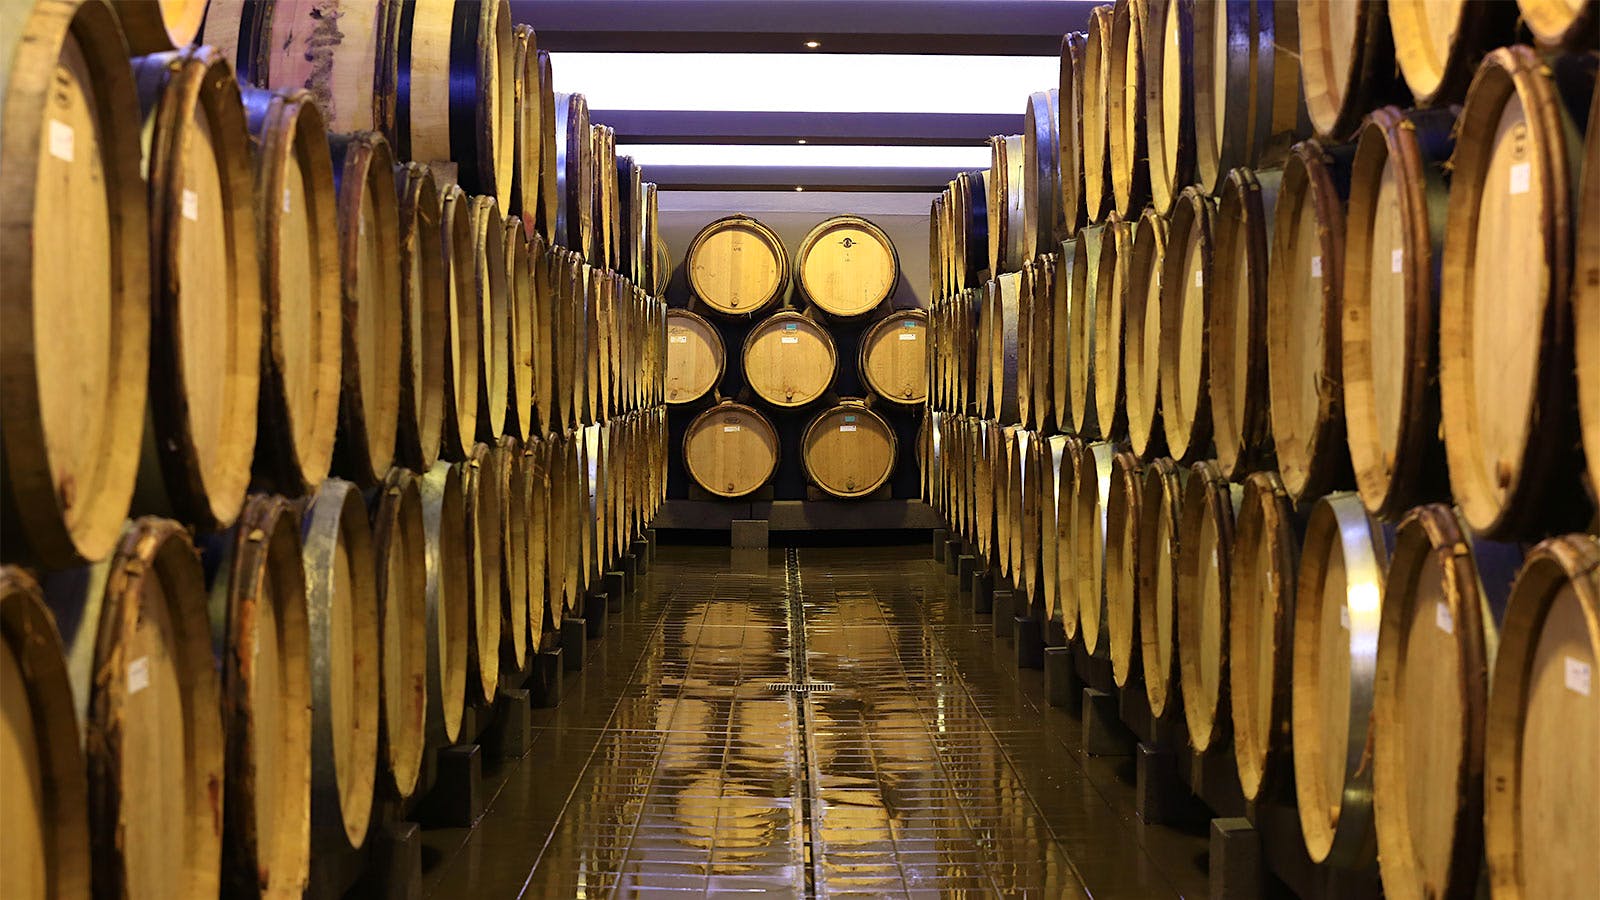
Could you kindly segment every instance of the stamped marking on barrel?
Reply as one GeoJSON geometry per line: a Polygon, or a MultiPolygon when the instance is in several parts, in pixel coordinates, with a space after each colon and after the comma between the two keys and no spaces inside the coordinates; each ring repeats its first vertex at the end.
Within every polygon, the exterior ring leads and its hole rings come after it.
{"type": "Polygon", "coordinates": [[[142,656],[129,663],[127,673],[127,692],[129,696],[136,694],[150,685],[149,660],[147,656],[142,656]]]}
{"type": "Polygon", "coordinates": [[[1592,685],[1592,668],[1587,662],[1568,655],[1564,660],[1565,666],[1565,684],[1568,689],[1585,697],[1590,696],[1592,685]]]}

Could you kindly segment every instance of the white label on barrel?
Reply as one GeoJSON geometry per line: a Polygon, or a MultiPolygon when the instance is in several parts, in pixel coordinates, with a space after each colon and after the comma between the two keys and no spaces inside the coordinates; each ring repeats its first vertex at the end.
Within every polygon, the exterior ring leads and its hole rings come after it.
{"type": "Polygon", "coordinates": [[[149,658],[142,656],[130,663],[127,672],[127,694],[131,696],[148,687],[150,679],[149,672],[149,658]]]}
{"type": "Polygon", "coordinates": [[[181,199],[182,215],[187,219],[191,221],[198,221],[198,196],[196,192],[188,189],[184,189],[181,194],[181,199]]]}
{"type": "Polygon", "coordinates": [[[1454,634],[1454,629],[1453,617],[1448,603],[1444,601],[1438,601],[1436,604],[1436,624],[1439,629],[1447,634],[1454,634]]]}
{"type": "Polygon", "coordinates": [[[780,336],[780,342],[783,344],[798,344],[800,339],[796,336],[780,336]]]}
{"type": "Polygon", "coordinates": [[[1530,190],[1531,182],[1531,163],[1527,162],[1513,164],[1509,169],[1509,194],[1514,195],[1526,193],[1530,190]]]}
{"type": "Polygon", "coordinates": [[[1391,252],[1391,272],[1397,274],[1403,272],[1404,253],[1403,248],[1394,248],[1391,252]]]}
{"type": "Polygon", "coordinates": [[[1568,689],[1587,697],[1591,692],[1591,684],[1592,670],[1589,663],[1567,655],[1565,659],[1565,683],[1568,689]]]}
{"type": "Polygon", "coordinates": [[[49,151],[51,155],[66,162],[72,162],[74,158],[75,135],[72,127],[62,122],[51,119],[49,127],[49,151]]]}
{"type": "Polygon", "coordinates": [[[742,429],[741,425],[724,425],[723,428],[724,433],[740,432],[742,429]]]}
{"type": "Polygon", "coordinates": [[[1323,276],[1322,267],[1322,257],[1320,255],[1312,257],[1310,263],[1312,278],[1320,278],[1323,276]]]}
{"type": "Polygon", "coordinates": [[[688,335],[669,335],[669,342],[673,343],[684,344],[688,342],[688,335]]]}
{"type": "Polygon", "coordinates": [[[286,187],[283,191],[282,198],[282,211],[288,214],[291,210],[291,202],[292,194],[291,189],[286,187]]]}
{"type": "Polygon", "coordinates": [[[857,430],[857,426],[853,425],[843,425],[839,426],[839,432],[854,432],[857,430]]]}
{"type": "Polygon", "coordinates": [[[907,332],[903,332],[898,335],[899,340],[906,341],[915,341],[917,337],[916,333],[907,332]]]}
{"type": "Polygon", "coordinates": [[[1351,626],[1351,622],[1349,610],[1347,606],[1341,606],[1339,611],[1340,613],[1340,624],[1343,629],[1348,631],[1351,626]]]}
{"type": "Polygon", "coordinates": [[[1194,273],[1194,286],[1201,289],[1204,285],[1204,277],[1203,270],[1197,269],[1194,273]]]}

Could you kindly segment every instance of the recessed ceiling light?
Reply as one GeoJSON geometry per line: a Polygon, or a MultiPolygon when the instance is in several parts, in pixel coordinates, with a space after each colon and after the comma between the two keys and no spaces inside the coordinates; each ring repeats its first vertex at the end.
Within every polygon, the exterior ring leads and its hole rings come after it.
{"type": "Polygon", "coordinates": [[[805,46],[809,49],[816,49],[820,47],[820,42],[815,40],[812,40],[805,42],[805,46]]]}
{"type": "Polygon", "coordinates": [[[804,190],[803,186],[796,186],[794,190],[797,192],[803,192],[804,190]]]}
{"type": "Polygon", "coordinates": [[[797,142],[798,144],[803,145],[807,144],[807,141],[804,139],[798,139],[797,142]]]}

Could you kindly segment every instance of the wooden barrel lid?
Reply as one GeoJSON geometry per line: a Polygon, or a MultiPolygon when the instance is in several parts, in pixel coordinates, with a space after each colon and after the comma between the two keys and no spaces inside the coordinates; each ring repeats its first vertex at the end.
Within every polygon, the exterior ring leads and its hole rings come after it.
{"type": "Polygon", "coordinates": [[[1145,99],[1145,128],[1149,151],[1149,170],[1152,204],[1163,215],[1169,215],[1185,185],[1194,182],[1195,133],[1194,120],[1195,90],[1194,4],[1177,0],[1158,0],[1149,6],[1143,76],[1147,89],[1145,99]]]}
{"type": "MultiPolygon", "coordinates": [[[[1600,335],[1600,91],[1596,91],[1591,102],[1588,131],[1585,143],[1583,177],[1575,257],[1580,267],[1574,282],[1573,299],[1575,332],[1579,335],[1600,335]]],[[[1588,468],[1589,489],[1596,505],[1600,507],[1600,340],[1578,340],[1575,352],[1579,397],[1580,425],[1588,468]]]]}
{"type": "Polygon", "coordinates": [[[476,296],[476,268],[472,218],[472,200],[457,185],[446,185],[441,190],[441,237],[448,295],[443,389],[445,415],[440,456],[446,461],[459,462],[468,456],[474,443],[478,425],[479,362],[482,327],[476,296]]]}
{"type": "Polygon", "coordinates": [[[1397,896],[1456,896],[1477,890],[1482,857],[1484,713],[1499,621],[1523,554],[1517,546],[1470,541],[1465,524],[1451,507],[1435,504],[1414,508],[1400,524],[1385,588],[1373,688],[1373,798],[1380,863],[1386,891],[1397,896]]]}
{"type": "Polygon", "coordinates": [[[994,441],[987,447],[991,455],[989,469],[990,480],[980,485],[978,489],[992,491],[993,499],[994,529],[992,533],[993,552],[1000,572],[1006,577],[1013,577],[1011,546],[1013,530],[1012,496],[1011,492],[1012,472],[1011,462],[1014,452],[1015,434],[1019,428],[1013,425],[1001,425],[994,432],[994,441]]]}
{"type": "Polygon", "coordinates": [[[1600,767],[1591,764],[1600,754],[1600,693],[1593,678],[1600,656],[1600,540],[1588,535],[1576,534],[1548,539],[1534,548],[1516,582],[1507,610],[1495,665],[1486,726],[1485,791],[1485,844],[1491,885],[1497,893],[1517,897],[1581,897],[1600,877],[1600,855],[1593,853],[1593,836],[1600,832],[1600,767]]]}
{"type": "Polygon", "coordinates": [[[1088,222],[1099,223],[1111,207],[1112,195],[1108,141],[1110,122],[1108,99],[1111,92],[1111,74],[1113,50],[1113,4],[1103,4],[1092,9],[1089,16],[1085,42],[1083,76],[1077,85],[1080,99],[1084,190],[1083,195],[1085,215],[1088,222]]]}
{"type": "Polygon", "coordinates": [[[1074,495],[1073,531],[1074,583],[1077,596],[1079,629],[1085,648],[1092,655],[1107,656],[1103,624],[1105,607],[1106,518],[1111,487],[1112,461],[1118,447],[1108,442],[1084,443],[1079,453],[1074,495]]]}
{"type": "Polygon", "coordinates": [[[706,396],[720,381],[725,370],[725,351],[719,331],[703,318],[688,310],[672,309],[667,312],[667,337],[666,402],[673,404],[689,403],[706,396]]]}
{"type": "Polygon", "coordinates": [[[899,262],[893,243],[880,227],[861,217],[846,215],[828,219],[814,227],[801,242],[796,256],[795,279],[813,304],[828,314],[841,317],[856,317],[872,312],[893,296],[899,277],[899,262]]]}
{"type": "Polygon", "coordinates": [[[1240,167],[1227,175],[1216,219],[1215,290],[1208,320],[1209,344],[1217,351],[1208,358],[1208,386],[1218,463],[1225,476],[1237,481],[1250,472],[1270,467],[1274,460],[1268,391],[1266,333],[1269,248],[1283,171],[1275,169],[1254,171],[1240,167]]]}
{"type": "Polygon", "coordinates": [[[428,655],[427,719],[430,736],[442,734],[445,741],[453,744],[459,736],[468,676],[468,600],[465,590],[470,573],[467,546],[468,533],[462,484],[464,464],[439,461],[419,482],[427,551],[426,585],[428,655]]]}
{"type": "Polygon", "coordinates": [[[863,383],[878,396],[890,402],[911,405],[926,402],[928,391],[928,315],[923,309],[896,310],[873,325],[861,338],[858,363],[863,383]]]}
{"type": "Polygon", "coordinates": [[[1388,553],[1380,526],[1367,515],[1356,493],[1340,492],[1321,498],[1312,509],[1302,550],[1295,603],[1291,710],[1296,797],[1307,851],[1313,861],[1359,867],[1374,862],[1376,850],[1371,804],[1370,733],[1376,650],[1388,553]]]}
{"type": "Polygon", "coordinates": [[[1163,256],[1161,283],[1161,334],[1159,344],[1159,395],[1164,438],[1169,453],[1180,462],[1191,462],[1210,450],[1212,431],[1209,379],[1211,341],[1207,332],[1216,288],[1213,224],[1217,204],[1197,187],[1191,186],[1182,190],[1173,208],[1168,250],[1163,256]]]}
{"type": "Polygon", "coordinates": [[[577,93],[557,93],[554,97],[557,113],[555,132],[557,151],[556,161],[558,202],[555,243],[585,258],[592,256],[594,243],[593,212],[594,178],[589,111],[585,96],[577,93]]]}
{"type": "Polygon", "coordinates": [[[1197,182],[1206,193],[1216,194],[1235,167],[1265,167],[1277,164],[1291,145],[1311,133],[1301,82],[1299,9],[1293,0],[1257,0],[1247,3],[1201,3],[1194,7],[1194,103],[1197,182]]]}
{"type": "Polygon", "coordinates": [[[1318,136],[1325,140],[1346,139],[1355,132],[1365,112],[1392,100],[1400,103],[1410,98],[1396,76],[1394,41],[1382,7],[1359,3],[1301,3],[1297,9],[1299,47],[1305,98],[1310,120],[1318,136]]]}
{"type": "Polygon", "coordinates": [[[1101,262],[1106,242],[1107,226],[1089,225],[1078,231],[1072,254],[1072,265],[1068,287],[1068,306],[1070,349],[1068,360],[1070,401],[1073,431],[1088,438],[1098,437],[1101,433],[1095,398],[1097,343],[1095,316],[1095,298],[1099,293],[1101,262]]]}
{"type": "MultiPolygon", "coordinates": [[[[1104,578],[1106,600],[1103,625],[1114,682],[1120,687],[1127,687],[1130,673],[1140,669],[1141,632],[1145,627],[1138,617],[1160,605],[1147,602],[1142,595],[1146,586],[1159,591],[1160,585],[1141,579],[1141,536],[1145,471],[1137,455],[1126,450],[1113,455],[1108,496],[1106,500],[1104,578]]],[[[1171,587],[1170,564],[1167,586],[1171,587]]]]}
{"type": "MultiPolygon", "coordinates": [[[[240,56],[239,68],[264,88],[285,90],[306,89],[312,93],[330,128],[335,134],[375,130],[382,126],[377,107],[379,71],[382,56],[388,3],[336,0],[331,8],[302,2],[277,5],[255,25],[261,30],[253,48],[241,40],[237,48],[240,56]],[[330,29],[327,24],[337,21],[337,27],[330,29]]],[[[233,12],[243,26],[249,12],[233,12]]],[[[118,5],[157,6],[153,3],[129,2],[118,5]]],[[[212,37],[213,28],[207,23],[207,38],[212,37]]],[[[221,3],[223,15],[233,11],[221,3]]]]}
{"type": "Polygon", "coordinates": [[[1053,380],[1056,363],[1053,352],[1055,335],[1056,257],[1055,253],[1045,253],[1034,260],[1029,281],[1027,333],[1030,411],[1028,425],[1040,431],[1054,428],[1056,421],[1055,416],[1053,380]]]}
{"type": "Polygon", "coordinates": [[[1096,423],[1101,436],[1109,439],[1122,437],[1127,430],[1124,366],[1125,334],[1125,314],[1128,292],[1132,284],[1136,223],[1114,219],[1107,224],[1102,243],[1092,305],[1093,327],[1093,399],[1096,409],[1096,423]]]}
{"type": "Polygon", "coordinates": [[[130,52],[135,56],[166,51],[184,47],[194,42],[200,31],[207,5],[203,0],[161,0],[155,3],[142,0],[115,0],[116,13],[128,41],[130,52]]]}
{"type": "Polygon", "coordinates": [[[1083,180],[1083,144],[1082,97],[1079,83],[1083,77],[1086,36],[1084,32],[1071,32],[1063,35],[1061,46],[1058,103],[1058,180],[1061,193],[1058,202],[1058,221],[1060,229],[1056,236],[1057,241],[1068,240],[1084,224],[1083,180]]]}
{"type": "Polygon", "coordinates": [[[380,620],[381,651],[380,700],[381,709],[379,755],[393,791],[400,797],[409,797],[418,784],[424,751],[427,690],[426,534],[417,477],[406,469],[391,468],[382,486],[370,493],[369,507],[372,520],[374,557],[380,620]]]}
{"type": "Polygon", "coordinates": [[[1068,452],[1067,435],[1057,434],[1040,440],[1043,455],[1041,477],[1037,484],[1039,523],[1039,572],[1043,610],[1046,621],[1060,621],[1061,609],[1065,601],[1065,588],[1062,578],[1062,559],[1070,552],[1070,507],[1062,499],[1063,485],[1070,491],[1071,462],[1064,458],[1068,452]]]}
{"type": "Polygon", "coordinates": [[[6,823],[6,864],[0,871],[0,892],[8,896],[89,897],[91,872],[87,785],[81,739],[67,663],[54,617],[45,605],[39,586],[24,570],[7,566],[0,569],[0,711],[0,749],[0,773],[4,778],[3,810],[6,823]]]}
{"type": "Polygon", "coordinates": [[[542,233],[535,233],[529,243],[532,277],[532,296],[533,410],[530,433],[534,435],[547,434],[555,429],[554,323],[558,258],[542,233]]]}
{"type": "Polygon", "coordinates": [[[468,555],[470,575],[467,581],[469,618],[469,673],[476,673],[476,678],[469,677],[469,695],[486,703],[496,696],[500,672],[501,618],[501,585],[504,574],[502,522],[505,490],[509,480],[509,459],[496,448],[479,442],[469,458],[463,484],[468,530],[468,555]]]}
{"type": "MultiPolygon", "coordinates": [[[[1043,506],[1047,500],[1045,492],[1047,467],[1044,442],[1038,434],[1030,431],[1020,431],[1017,441],[1021,459],[1018,469],[1018,494],[1015,504],[1018,510],[1020,529],[1014,542],[1021,550],[1016,555],[1021,572],[1020,583],[1025,595],[1024,608],[1017,610],[1023,614],[1031,613],[1034,599],[1041,597],[1043,590],[1041,571],[1041,543],[1043,531],[1043,506]]],[[[1053,502],[1053,493],[1047,498],[1053,502]]]]}
{"type": "Polygon", "coordinates": [[[808,478],[825,492],[840,498],[866,497],[884,484],[893,472],[897,456],[897,441],[893,428],[861,401],[845,401],[819,414],[807,427],[802,438],[802,460],[808,478]]]}
{"type": "Polygon", "coordinates": [[[1571,291],[1575,180],[1571,168],[1584,110],[1568,99],[1574,85],[1588,92],[1594,81],[1594,57],[1569,57],[1547,62],[1526,46],[1491,51],[1477,70],[1458,123],[1441,272],[1439,344],[1441,408],[1452,493],[1468,523],[1481,535],[1498,538],[1529,537],[1584,525],[1589,515],[1580,492],[1573,490],[1580,462],[1573,450],[1573,380],[1570,374],[1568,301],[1571,291]]]}
{"type": "Polygon", "coordinates": [[[1146,86],[1144,57],[1149,7],[1147,0],[1117,0],[1113,9],[1109,67],[1105,78],[1108,138],[1107,147],[1114,210],[1125,219],[1136,219],[1150,198],[1150,192],[1145,107],[1146,86]]]}
{"type": "Polygon", "coordinates": [[[314,847],[341,840],[359,849],[365,840],[373,804],[380,719],[380,614],[370,527],[360,493],[352,483],[331,478],[301,504],[301,521],[304,571],[307,582],[312,665],[312,823],[314,847]]]}
{"type": "Polygon", "coordinates": [[[1023,282],[1021,272],[1010,272],[995,278],[984,300],[991,318],[988,333],[988,383],[990,390],[989,409],[996,419],[1007,422],[1020,420],[1019,370],[1020,360],[1020,325],[1023,282]]]}
{"type": "Polygon", "coordinates": [[[1592,47],[1595,40],[1597,24],[1600,18],[1593,3],[1575,2],[1568,0],[1518,0],[1521,21],[1542,47],[1581,50],[1592,47]]]}
{"type": "Polygon", "coordinates": [[[1058,230],[1059,178],[1059,93],[1054,89],[1032,92],[1026,100],[1022,138],[1024,156],[1023,173],[1024,213],[1023,253],[1026,258],[1031,259],[1049,250],[1055,243],[1058,230]]]}
{"type": "Polygon", "coordinates": [[[686,430],[684,440],[684,462],[691,479],[711,493],[725,497],[738,497],[751,493],[767,483],[775,472],[778,464],[779,443],[777,434],[769,422],[755,409],[729,400],[697,415],[686,430]]]}
{"type": "Polygon", "coordinates": [[[1289,692],[1298,548],[1303,527],[1275,471],[1252,472],[1245,480],[1230,561],[1227,668],[1236,765],[1245,799],[1256,799],[1287,775],[1285,755],[1289,741],[1289,692]]]}
{"type": "Polygon", "coordinates": [[[508,328],[506,349],[508,386],[507,393],[506,433],[523,440],[534,432],[534,393],[536,381],[534,347],[534,294],[532,260],[529,244],[520,217],[506,216],[502,222],[507,285],[508,328]]]}
{"type": "Polygon", "coordinates": [[[1072,282],[1076,236],[1058,245],[1053,261],[1053,271],[1050,277],[1051,333],[1046,353],[1050,360],[1050,396],[1051,422],[1057,430],[1066,431],[1072,428],[1074,413],[1070,388],[1071,376],[1072,323],[1071,316],[1072,282]]]}
{"type": "Polygon", "coordinates": [[[1510,3],[1477,4],[1461,0],[1389,0],[1388,17],[1398,68],[1418,106],[1435,106],[1457,100],[1464,94],[1478,60],[1486,50],[1506,40],[1515,33],[1516,12],[1510,3]]]}
{"type": "Polygon", "coordinates": [[[774,314],[755,326],[749,333],[742,349],[741,360],[747,384],[763,400],[776,406],[790,408],[804,406],[819,398],[833,383],[837,367],[837,352],[831,336],[824,327],[795,311],[783,311],[774,314]]]}
{"type": "Polygon", "coordinates": [[[1293,498],[1314,498],[1351,482],[1342,408],[1342,354],[1340,304],[1344,254],[1344,201],[1348,193],[1352,144],[1329,148],[1313,141],[1298,143],[1285,168],[1273,235],[1266,329],[1268,381],[1273,437],[1283,484],[1293,498]]]}
{"type": "Polygon", "coordinates": [[[558,626],[569,606],[568,571],[574,514],[570,497],[571,463],[571,441],[564,434],[552,435],[549,442],[547,471],[550,488],[548,523],[546,531],[547,590],[552,614],[552,624],[558,626]]]}
{"type": "Polygon", "coordinates": [[[509,375],[508,366],[511,319],[509,269],[506,261],[503,218],[492,197],[472,197],[471,220],[474,249],[474,299],[478,308],[479,333],[477,438],[480,442],[493,443],[505,431],[508,408],[509,375]]]}
{"type": "Polygon", "coordinates": [[[787,291],[789,275],[788,254],[778,236],[759,221],[745,215],[733,215],[716,220],[704,227],[691,242],[685,257],[690,287],[694,295],[715,312],[727,315],[747,315],[759,312],[781,299],[787,291]]]}
{"type": "Polygon", "coordinates": [[[1127,422],[1132,451],[1143,459],[1150,459],[1162,454],[1166,449],[1160,402],[1161,349],[1164,341],[1164,323],[1168,317],[1163,306],[1163,274],[1168,245],[1168,220],[1148,206],[1137,224],[1128,271],[1129,280],[1124,296],[1124,373],[1127,422]]]}
{"type": "Polygon", "coordinates": [[[510,435],[502,437],[495,452],[506,459],[503,465],[506,477],[502,493],[501,523],[502,543],[501,616],[502,620],[501,665],[508,673],[527,670],[529,651],[529,621],[532,611],[529,595],[528,555],[531,497],[524,448],[520,441],[510,435]]]}
{"type": "Polygon", "coordinates": [[[395,170],[399,203],[399,281],[403,324],[400,417],[398,426],[396,461],[416,471],[428,471],[438,456],[444,419],[443,372],[448,325],[449,303],[440,197],[431,170],[416,163],[406,163],[395,170]]]}
{"type": "Polygon", "coordinates": [[[1222,741],[1228,730],[1227,688],[1229,647],[1228,641],[1232,557],[1236,519],[1244,494],[1242,486],[1229,483],[1213,461],[1202,461],[1191,467],[1185,488],[1176,539],[1183,552],[1176,558],[1178,596],[1189,599],[1176,604],[1176,652],[1184,713],[1190,746],[1201,753],[1222,741]]]}
{"type": "Polygon", "coordinates": [[[1154,459],[1145,470],[1138,499],[1142,506],[1137,525],[1137,568],[1136,613],[1139,647],[1134,657],[1141,662],[1146,696],[1153,716],[1168,716],[1181,702],[1180,642],[1180,622],[1184,607],[1194,605],[1191,596],[1183,592],[1182,569],[1190,549],[1182,540],[1185,488],[1191,474],[1168,457],[1154,459]]]}

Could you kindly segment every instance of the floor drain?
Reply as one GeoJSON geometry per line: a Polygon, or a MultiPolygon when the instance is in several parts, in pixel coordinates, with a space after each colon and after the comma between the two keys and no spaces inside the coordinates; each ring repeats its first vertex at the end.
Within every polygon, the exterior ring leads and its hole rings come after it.
{"type": "Polygon", "coordinates": [[[818,682],[803,683],[783,682],[767,683],[767,690],[780,693],[798,693],[829,692],[835,688],[834,683],[818,682]]]}

